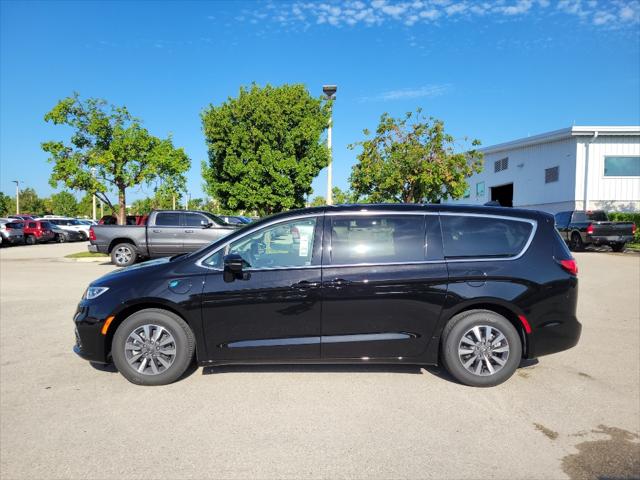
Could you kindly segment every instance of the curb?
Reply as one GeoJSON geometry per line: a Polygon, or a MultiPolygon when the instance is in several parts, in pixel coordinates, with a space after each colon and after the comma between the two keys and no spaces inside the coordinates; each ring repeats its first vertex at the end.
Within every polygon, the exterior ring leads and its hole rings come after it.
{"type": "Polygon", "coordinates": [[[89,263],[105,262],[106,261],[110,262],[110,261],[109,257],[93,257],[69,258],[65,257],[63,260],[72,262],[89,263]]]}

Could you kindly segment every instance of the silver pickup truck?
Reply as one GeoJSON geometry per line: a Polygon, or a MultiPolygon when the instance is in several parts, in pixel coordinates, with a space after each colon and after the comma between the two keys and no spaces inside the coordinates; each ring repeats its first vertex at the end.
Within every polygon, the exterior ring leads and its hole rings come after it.
{"type": "Polygon", "coordinates": [[[150,212],[146,225],[96,225],[91,227],[89,234],[90,245],[88,247],[89,251],[109,254],[114,265],[122,267],[131,265],[141,258],[165,257],[194,251],[236,230],[240,226],[228,224],[219,218],[207,212],[197,211],[173,211],[162,210],[150,212]]]}

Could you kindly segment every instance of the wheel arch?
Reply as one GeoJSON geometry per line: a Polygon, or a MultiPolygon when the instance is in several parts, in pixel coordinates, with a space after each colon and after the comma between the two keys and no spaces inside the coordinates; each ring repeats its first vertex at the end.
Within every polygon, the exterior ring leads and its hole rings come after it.
{"type": "MultiPolygon", "coordinates": [[[[522,347],[522,358],[528,358],[529,350],[527,333],[523,324],[519,317],[519,315],[514,307],[506,305],[501,302],[489,300],[485,300],[460,306],[459,308],[449,313],[446,321],[442,325],[442,331],[453,318],[462,313],[474,310],[487,310],[498,314],[506,318],[515,328],[520,338],[522,347]]],[[[439,351],[439,357],[442,346],[443,337],[440,334],[439,351]]]]}
{"type": "Polygon", "coordinates": [[[127,243],[132,245],[136,252],[138,252],[138,247],[134,241],[130,238],[124,237],[120,237],[115,239],[114,239],[110,242],[107,253],[111,253],[115,246],[122,243],[127,243]]]}
{"type": "MultiPolygon", "coordinates": [[[[109,358],[111,353],[113,338],[116,331],[126,318],[140,311],[148,309],[158,309],[167,311],[173,313],[184,321],[195,334],[194,328],[187,315],[185,315],[178,306],[164,301],[152,299],[145,299],[145,300],[134,304],[128,305],[124,308],[116,313],[108,328],[105,338],[105,350],[109,358]]],[[[197,343],[196,341],[196,357],[197,355],[197,343]]]]}

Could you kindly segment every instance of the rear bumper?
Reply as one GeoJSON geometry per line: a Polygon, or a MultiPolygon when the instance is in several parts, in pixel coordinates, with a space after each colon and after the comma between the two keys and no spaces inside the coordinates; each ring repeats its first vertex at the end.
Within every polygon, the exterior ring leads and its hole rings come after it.
{"type": "Polygon", "coordinates": [[[24,236],[22,235],[8,235],[10,236],[3,237],[3,242],[9,243],[12,244],[20,244],[24,243],[24,236]]]}
{"type": "Polygon", "coordinates": [[[570,349],[577,344],[581,336],[582,326],[576,317],[569,317],[564,319],[556,319],[536,327],[528,337],[527,340],[528,345],[527,352],[527,358],[532,358],[555,353],[570,349]]]}
{"type": "Polygon", "coordinates": [[[587,243],[592,243],[596,245],[605,245],[615,243],[627,243],[633,240],[633,235],[614,235],[610,236],[594,235],[587,235],[587,243]]]}
{"type": "Polygon", "coordinates": [[[106,245],[89,244],[87,247],[89,252],[96,253],[101,253],[108,254],[108,246],[106,245]]]}

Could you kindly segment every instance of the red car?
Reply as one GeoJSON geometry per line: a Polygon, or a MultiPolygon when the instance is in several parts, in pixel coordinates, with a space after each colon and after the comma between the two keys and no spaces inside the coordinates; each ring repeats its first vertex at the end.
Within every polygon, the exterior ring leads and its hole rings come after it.
{"type": "MultiPolygon", "coordinates": [[[[145,225],[148,217],[147,215],[126,215],[126,225],[145,225]]],[[[98,222],[99,225],[117,225],[117,217],[112,215],[104,215],[98,222]]]]}
{"type": "Polygon", "coordinates": [[[38,243],[45,243],[54,240],[55,236],[51,225],[48,221],[34,220],[26,220],[24,223],[24,233],[25,243],[32,245],[38,243]]]}

